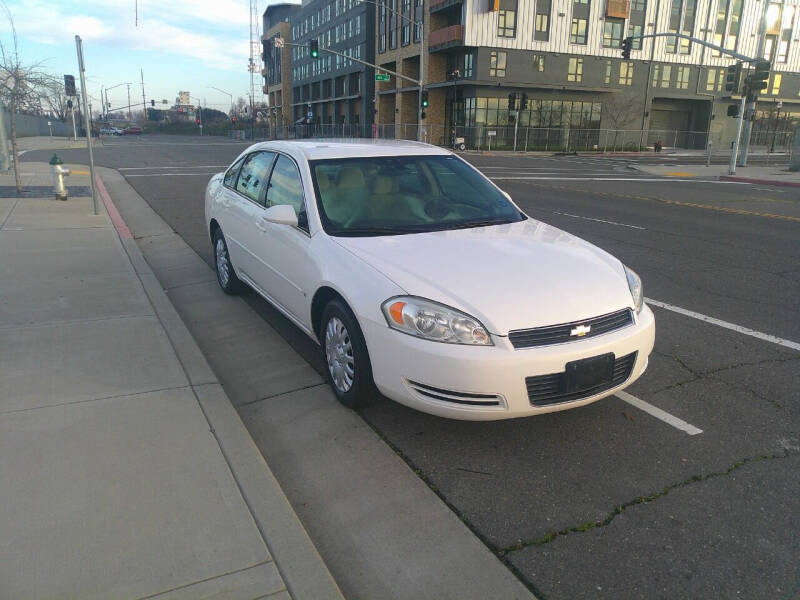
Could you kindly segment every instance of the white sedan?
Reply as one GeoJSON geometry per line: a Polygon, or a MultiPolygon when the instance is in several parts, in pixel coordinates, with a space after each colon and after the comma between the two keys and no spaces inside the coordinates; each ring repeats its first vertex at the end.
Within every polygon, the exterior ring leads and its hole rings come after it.
{"type": "Polygon", "coordinates": [[[218,282],[226,293],[237,293],[245,282],[321,345],[334,393],[344,405],[357,408],[379,393],[418,410],[457,419],[490,420],[534,415],[588,404],[624,389],[644,373],[654,343],[655,327],[653,312],[644,304],[641,278],[614,257],[581,239],[525,215],[506,194],[464,160],[444,149],[417,143],[359,140],[267,142],[251,146],[224,172],[211,178],[205,194],[205,217],[213,247],[218,282]]]}

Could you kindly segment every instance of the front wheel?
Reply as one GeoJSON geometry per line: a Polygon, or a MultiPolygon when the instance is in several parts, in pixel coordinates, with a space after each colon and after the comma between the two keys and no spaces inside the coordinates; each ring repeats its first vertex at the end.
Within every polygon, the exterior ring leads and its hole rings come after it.
{"type": "Polygon", "coordinates": [[[339,300],[332,300],[326,306],[323,312],[321,323],[321,337],[323,357],[328,368],[331,386],[338,400],[344,405],[350,408],[356,408],[367,405],[377,394],[372,375],[370,360],[362,332],[352,312],[346,304],[339,300]]]}
{"type": "Polygon", "coordinates": [[[213,237],[213,244],[215,264],[215,269],[218,282],[222,290],[227,294],[234,295],[239,293],[242,289],[243,285],[236,275],[232,264],[230,258],[226,242],[221,229],[217,229],[213,237]]]}

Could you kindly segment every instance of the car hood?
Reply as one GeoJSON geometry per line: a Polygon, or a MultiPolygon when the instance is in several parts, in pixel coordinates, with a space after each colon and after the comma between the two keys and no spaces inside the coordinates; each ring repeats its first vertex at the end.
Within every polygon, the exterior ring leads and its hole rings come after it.
{"type": "Polygon", "coordinates": [[[511,330],[544,326],[587,319],[633,305],[622,263],[610,254],[572,235],[534,219],[517,223],[429,233],[373,237],[333,237],[335,241],[394,281],[410,295],[424,297],[461,310],[477,318],[494,334],[505,335],[511,330]]]}

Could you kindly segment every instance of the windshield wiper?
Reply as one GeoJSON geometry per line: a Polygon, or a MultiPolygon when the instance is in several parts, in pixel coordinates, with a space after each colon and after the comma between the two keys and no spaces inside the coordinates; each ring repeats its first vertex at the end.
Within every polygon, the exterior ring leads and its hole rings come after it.
{"type": "Polygon", "coordinates": [[[461,229],[506,224],[512,223],[518,221],[511,219],[503,219],[499,220],[491,220],[471,221],[453,224],[453,225],[446,227],[446,230],[461,229]]]}
{"type": "Polygon", "coordinates": [[[373,236],[396,235],[419,233],[426,230],[402,228],[384,227],[363,227],[361,228],[349,228],[331,232],[332,235],[337,236],[373,236]]]}

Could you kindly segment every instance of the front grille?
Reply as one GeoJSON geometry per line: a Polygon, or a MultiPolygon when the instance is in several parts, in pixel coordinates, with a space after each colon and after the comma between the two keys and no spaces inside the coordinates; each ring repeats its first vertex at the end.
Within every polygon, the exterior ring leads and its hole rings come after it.
{"type": "Polygon", "coordinates": [[[620,385],[630,377],[638,354],[634,353],[615,359],[612,378],[611,382],[588,389],[570,393],[564,391],[566,385],[564,372],[539,376],[532,376],[525,379],[530,403],[535,406],[546,406],[586,398],[620,385]]]}
{"type": "Polygon", "coordinates": [[[408,382],[414,391],[419,394],[426,397],[445,402],[468,406],[487,407],[499,407],[503,405],[501,398],[497,395],[472,393],[462,392],[442,389],[422,384],[409,380],[408,382]]]}
{"type": "Polygon", "coordinates": [[[633,324],[633,317],[631,309],[624,309],[615,312],[581,321],[537,328],[511,331],[508,336],[513,346],[517,349],[556,344],[588,338],[610,332],[633,324]],[[590,331],[581,337],[570,335],[571,330],[578,326],[591,326],[590,331]]]}

